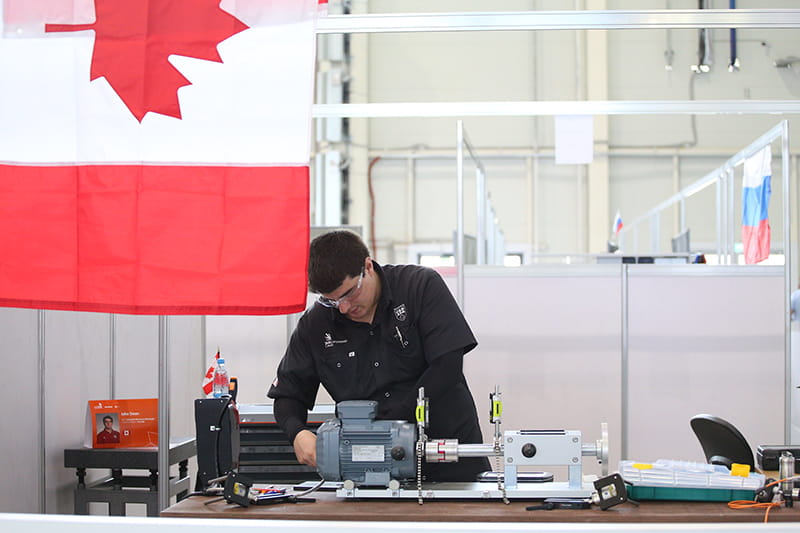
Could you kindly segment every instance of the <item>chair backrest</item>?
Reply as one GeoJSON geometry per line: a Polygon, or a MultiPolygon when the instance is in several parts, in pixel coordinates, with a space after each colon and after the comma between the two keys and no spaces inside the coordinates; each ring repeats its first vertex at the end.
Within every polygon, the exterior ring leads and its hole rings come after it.
{"type": "Polygon", "coordinates": [[[751,469],[755,468],[752,449],[742,434],[730,423],[725,420],[715,416],[706,414],[698,414],[691,419],[690,424],[702,447],[707,461],[712,464],[721,464],[730,469],[732,463],[749,465],[751,469]]]}

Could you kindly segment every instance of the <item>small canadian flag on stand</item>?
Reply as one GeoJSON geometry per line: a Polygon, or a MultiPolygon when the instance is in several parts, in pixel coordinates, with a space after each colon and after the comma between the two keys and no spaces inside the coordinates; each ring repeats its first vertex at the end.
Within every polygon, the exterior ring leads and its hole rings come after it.
{"type": "Polygon", "coordinates": [[[203,393],[207,396],[211,395],[213,388],[213,381],[214,373],[216,365],[216,361],[220,358],[220,350],[218,349],[214,357],[211,361],[210,365],[204,377],[202,384],[203,393]]]}

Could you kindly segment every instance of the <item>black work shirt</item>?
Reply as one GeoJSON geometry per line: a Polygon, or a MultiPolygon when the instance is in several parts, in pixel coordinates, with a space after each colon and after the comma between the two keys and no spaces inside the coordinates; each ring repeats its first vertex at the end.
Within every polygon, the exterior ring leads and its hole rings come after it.
{"type": "MultiPolygon", "coordinates": [[[[378,418],[412,420],[417,394],[416,383],[431,363],[445,354],[457,352],[462,356],[478,344],[448,288],[438,273],[430,268],[413,265],[380,265],[372,262],[381,284],[380,298],[371,324],[352,321],[335,309],[316,304],[301,317],[278,369],[277,377],[267,395],[272,398],[290,398],[299,401],[309,410],[313,408],[319,385],[323,385],[336,403],[346,400],[365,399],[378,401],[378,418]]],[[[446,392],[431,402],[428,436],[434,438],[453,438],[462,443],[481,443],[482,439],[474,402],[462,371],[447,376],[446,392]]],[[[488,469],[488,462],[463,460],[460,465],[435,465],[453,473],[471,466],[472,471],[462,476],[474,481],[474,473],[488,469]]],[[[450,475],[432,477],[451,479],[450,475]]]]}

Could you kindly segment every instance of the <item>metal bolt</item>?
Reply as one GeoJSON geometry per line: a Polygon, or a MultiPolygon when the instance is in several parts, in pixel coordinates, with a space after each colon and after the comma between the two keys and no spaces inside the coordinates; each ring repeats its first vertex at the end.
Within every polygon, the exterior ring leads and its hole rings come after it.
{"type": "Polygon", "coordinates": [[[512,443],[513,442],[513,438],[512,437],[508,437],[507,440],[508,443],[512,443]]]}
{"type": "Polygon", "coordinates": [[[573,463],[578,463],[579,459],[577,457],[573,457],[572,460],[573,463]]]}
{"type": "Polygon", "coordinates": [[[508,457],[510,458],[507,458],[507,462],[509,463],[513,463],[514,459],[512,457],[508,457]]]}
{"type": "Polygon", "coordinates": [[[572,441],[573,443],[577,443],[578,442],[578,438],[577,437],[573,437],[572,441]]]}

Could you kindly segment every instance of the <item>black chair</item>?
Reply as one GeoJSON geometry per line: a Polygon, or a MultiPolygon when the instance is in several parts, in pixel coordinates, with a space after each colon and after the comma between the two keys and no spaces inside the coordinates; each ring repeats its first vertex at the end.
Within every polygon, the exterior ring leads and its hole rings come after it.
{"type": "Polygon", "coordinates": [[[751,448],[741,433],[731,424],[725,420],[718,417],[706,414],[698,414],[691,419],[690,424],[702,447],[708,463],[722,465],[730,469],[733,463],[750,465],[751,471],[755,469],[753,453],[751,448]]]}

